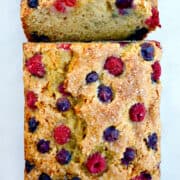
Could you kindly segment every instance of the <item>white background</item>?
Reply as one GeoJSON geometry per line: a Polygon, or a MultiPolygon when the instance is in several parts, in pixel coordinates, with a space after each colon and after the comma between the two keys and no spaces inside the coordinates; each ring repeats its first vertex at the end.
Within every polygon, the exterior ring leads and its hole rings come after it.
{"type": "MultiPolygon", "coordinates": [[[[19,8],[20,0],[0,0],[0,180],[23,180],[23,172],[24,168],[23,151],[23,95],[22,72],[22,42],[26,42],[21,26],[19,15],[19,8]]],[[[162,80],[163,86],[161,106],[162,132],[162,162],[161,166],[162,172],[161,180],[180,180],[180,22],[179,18],[180,8],[180,0],[159,0],[159,5],[162,28],[151,34],[147,39],[152,39],[159,40],[162,44],[164,52],[162,61],[163,73],[162,80]]]]}

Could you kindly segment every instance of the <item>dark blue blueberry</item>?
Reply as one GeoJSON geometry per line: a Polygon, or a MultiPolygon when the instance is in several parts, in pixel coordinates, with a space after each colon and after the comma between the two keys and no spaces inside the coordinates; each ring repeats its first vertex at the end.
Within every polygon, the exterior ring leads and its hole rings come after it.
{"type": "Polygon", "coordinates": [[[78,177],[73,177],[72,180],[82,180],[78,177]]]}
{"type": "Polygon", "coordinates": [[[69,110],[71,106],[70,101],[65,97],[61,97],[63,98],[59,98],[57,101],[56,105],[57,109],[61,112],[64,112],[69,110]]]}
{"type": "Polygon", "coordinates": [[[152,178],[150,174],[146,172],[142,172],[140,176],[142,180],[152,180],[152,178]]]}
{"type": "Polygon", "coordinates": [[[130,41],[135,40],[140,40],[144,39],[144,36],[145,38],[148,32],[148,29],[146,28],[140,28],[142,29],[137,29],[134,33],[127,37],[126,40],[132,40],[130,41]]]}
{"type": "Polygon", "coordinates": [[[146,144],[148,147],[149,148],[154,149],[152,150],[157,150],[157,147],[158,137],[156,133],[152,133],[154,134],[149,135],[147,139],[146,140],[146,144]]]}
{"type": "Polygon", "coordinates": [[[39,126],[39,122],[37,121],[35,121],[37,120],[33,117],[29,119],[28,124],[29,128],[29,132],[33,132],[31,133],[35,132],[35,129],[36,131],[38,124],[39,126]]]}
{"type": "Polygon", "coordinates": [[[52,180],[50,176],[48,174],[44,173],[42,173],[39,177],[39,179],[37,180],[52,180]]]}
{"type": "Polygon", "coordinates": [[[105,103],[111,102],[113,98],[113,95],[112,91],[110,87],[104,85],[100,85],[98,88],[98,97],[100,100],[101,101],[105,103]]]}
{"type": "Polygon", "coordinates": [[[132,8],[133,0],[116,0],[116,3],[115,3],[118,8],[121,9],[132,8]]]}
{"type": "Polygon", "coordinates": [[[154,46],[152,44],[148,43],[143,43],[141,46],[141,54],[144,59],[144,60],[148,61],[152,61],[154,59],[154,55],[155,51],[154,50],[154,46]]]}
{"type": "Polygon", "coordinates": [[[31,32],[31,41],[36,42],[49,42],[50,40],[47,36],[43,35],[38,35],[38,33],[37,32],[33,32],[32,34],[31,32]]]}
{"type": "Polygon", "coordinates": [[[96,82],[98,79],[98,74],[94,71],[93,71],[87,75],[86,78],[86,82],[89,83],[96,82]]]}
{"type": "Polygon", "coordinates": [[[122,164],[127,165],[127,166],[135,159],[136,153],[134,149],[130,148],[126,148],[126,151],[124,152],[124,156],[121,160],[122,164]]]}
{"type": "Polygon", "coordinates": [[[50,149],[50,141],[48,141],[41,139],[37,144],[37,150],[41,153],[47,153],[50,149]]]}
{"type": "Polygon", "coordinates": [[[31,8],[37,8],[38,4],[39,6],[38,0],[28,0],[28,6],[31,8]]]}
{"type": "Polygon", "coordinates": [[[59,151],[56,156],[56,160],[62,165],[68,164],[70,162],[71,158],[71,153],[68,151],[64,149],[63,149],[59,151]]]}
{"type": "Polygon", "coordinates": [[[119,137],[119,131],[113,126],[108,127],[105,131],[104,130],[103,137],[106,141],[111,142],[116,141],[119,137]]]}
{"type": "Polygon", "coordinates": [[[129,9],[119,9],[119,14],[124,15],[124,16],[129,14],[129,9]]]}
{"type": "Polygon", "coordinates": [[[25,165],[25,169],[28,174],[35,166],[36,165],[32,164],[27,160],[26,159],[25,165]]]}

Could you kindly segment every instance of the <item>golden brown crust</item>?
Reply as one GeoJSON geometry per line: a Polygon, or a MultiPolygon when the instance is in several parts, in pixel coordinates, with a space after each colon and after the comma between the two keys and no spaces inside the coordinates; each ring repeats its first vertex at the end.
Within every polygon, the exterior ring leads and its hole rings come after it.
{"type": "Polygon", "coordinates": [[[37,180],[38,176],[43,172],[49,174],[53,180],[60,180],[66,177],[70,179],[74,176],[78,176],[84,180],[115,180],[120,176],[124,180],[129,180],[139,175],[141,172],[146,171],[150,173],[153,180],[159,180],[160,176],[158,166],[160,162],[160,145],[159,141],[157,150],[148,149],[144,140],[152,133],[156,132],[160,141],[160,124],[159,109],[160,93],[161,87],[160,82],[156,83],[152,83],[151,77],[152,69],[151,65],[156,61],[159,61],[161,57],[161,49],[152,41],[148,41],[155,49],[155,56],[153,61],[145,61],[142,57],[140,51],[141,44],[145,42],[141,41],[127,44],[121,47],[119,43],[72,43],[69,51],[61,49],[59,44],[31,43],[24,44],[24,63],[35,54],[39,53],[43,56],[42,61],[45,66],[46,74],[44,78],[40,78],[33,76],[29,73],[24,64],[24,83],[25,93],[30,90],[35,92],[38,96],[37,109],[32,111],[25,103],[25,159],[35,164],[35,168],[29,173],[25,173],[25,180],[37,180]],[[104,173],[98,176],[94,176],[87,172],[84,164],[90,154],[97,151],[101,152],[106,159],[108,168],[104,173]],[[73,135],[71,141],[63,146],[56,143],[52,135],[53,129],[58,124],[66,124],[71,130],[73,135]],[[120,57],[125,65],[125,69],[122,75],[115,77],[103,69],[105,61],[110,56],[120,57]],[[57,89],[58,85],[62,82],[64,82],[66,89],[70,94],[69,98],[72,105],[72,109],[65,113],[60,113],[56,108],[56,102],[58,98],[62,96],[57,89]],[[129,119],[129,109],[135,102],[144,102],[147,112],[144,122],[134,123],[129,119]],[[106,104],[100,102],[97,96],[97,89],[100,84],[104,84],[112,88],[114,95],[113,102],[106,104]],[[120,132],[120,137],[117,141],[110,143],[104,141],[102,137],[103,131],[108,127],[114,125],[120,132]],[[64,166],[59,164],[55,158],[57,151],[63,147],[73,153],[72,159],[69,164],[64,166]],[[137,154],[135,160],[127,167],[121,164],[120,160],[123,156],[124,151],[128,146],[136,149],[137,154]],[[37,151],[36,145],[39,139],[46,139],[50,141],[51,150],[47,154],[42,154],[37,151]],[[37,130],[33,133],[28,132],[28,121],[30,117],[35,117],[40,123],[37,130]],[[96,71],[99,75],[100,79],[96,82],[91,84],[86,84],[85,79],[87,74],[92,71],[96,71]]]}
{"type": "Polygon", "coordinates": [[[21,5],[21,16],[23,28],[28,40],[33,41],[41,41],[32,37],[33,32],[34,33],[39,36],[45,36],[51,41],[57,42],[58,41],[82,41],[105,40],[121,40],[131,38],[137,30],[144,29],[143,32],[141,30],[142,37],[132,37],[137,40],[142,39],[146,37],[147,33],[155,29],[155,27],[151,28],[145,22],[152,14],[151,10],[155,7],[157,8],[157,0],[134,0],[134,4],[133,9],[128,10],[128,14],[126,15],[119,14],[116,6],[115,5],[115,0],[104,0],[100,2],[97,0],[78,0],[75,7],[70,8],[66,13],[57,12],[53,5],[55,0],[39,0],[39,6],[36,8],[30,8],[27,4],[27,0],[22,0],[21,5]]]}
{"type": "Polygon", "coordinates": [[[27,31],[27,26],[25,22],[25,17],[27,16],[27,12],[28,12],[24,1],[22,0],[21,1],[21,6],[20,4],[21,13],[20,13],[22,25],[24,32],[28,40],[30,40],[31,37],[30,36],[28,32],[27,31]],[[26,16],[25,14],[26,11],[26,16]]]}

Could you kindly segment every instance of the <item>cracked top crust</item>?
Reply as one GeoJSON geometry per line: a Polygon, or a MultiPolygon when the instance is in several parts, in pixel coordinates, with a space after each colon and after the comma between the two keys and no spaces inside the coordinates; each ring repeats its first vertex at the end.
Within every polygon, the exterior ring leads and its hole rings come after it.
{"type": "Polygon", "coordinates": [[[74,43],[70,44],[50,43],[25,43],[23,47],[24,53],[24,72],[25,106],[25,160],[34,166],[30,172],[25,171],[25,180],[37,180],[42,173],[46,173],[52,180],[71,179],[77,176],[83,180],[116,180],[118,175],[122,180],[131,180],[139,176],[143,172],[149,173],[153,180],[160,180],[159,170],[160,156],[160,123],[159,110],[160,92],[161,88],[160,81],[152,81],[152,75],[153,71],[152,66],[155,62],[159,62],[161,55],[161,49],[156,41],[140,41],[139,42],[109,43],[74,43]],[[103,172],[95,174],[91,173],[87,168],[86,163],[89,157],[96,152],[100,153],[106,162],[106,168],[103,172]],[[115,57],[121,59],[124,65],[122,74],[115,76],[103,67],[108,57],[115,57]],[[64,144],[58,144],[53,136],[54,128],[60,125],[65,125],[70,129],[71,133],[70,139],[64,144]],[[143,104],[146,110],[145,118],[140,122],[134,122],[130,117],[130,108],[137,103],[143,104]],[[110,142],[106,141],[103,137],[105,130],[111,126],[115,127],[119,134],[118,138],[110,142]],[[63,165],[58,162],[56,156],[58,152],[63,149],[67,150],[71,155],[71,159],[67,164],[63,165]],[[153,59],[150,61],[145,60],[142,54],[142,45],[147,42],[154,50],[153,59]],[[63,97],[69,100],[70,106],[67,111],[61,112],[57,109],[57,101],[63,97]],[[135,158],[126,165],[122,164],[122,159],[125,158],[125,152],[129,147],[135,150],[135,158]],[[95,81],[90,83],[86,83],[86,77],[91,72],[96,72],[99,78],[95,81]],[[100,85],[111,88],[112,96],[111,101],[103,102],[101,98],[109,98],[107,88],[103,91],[99,90],[100,85]],[[153,133],[156,133],[158,140],[157,144],[150,144],[148,140],[153,133]],[[34,131],[30,131],[29,122],[33,117],[37,123],[34,131]],[[42,139],[49,142],[49,148],[47,142],[39,151],[37,145],[42,139]],[[33,92],[36,96],[32,96],[27,97],[28,92],[33,92]],[[40,72],[44,72],[43,77],[38,77],[40,72]],[[41,152],[47,150],[46,154],[41,152]]]}

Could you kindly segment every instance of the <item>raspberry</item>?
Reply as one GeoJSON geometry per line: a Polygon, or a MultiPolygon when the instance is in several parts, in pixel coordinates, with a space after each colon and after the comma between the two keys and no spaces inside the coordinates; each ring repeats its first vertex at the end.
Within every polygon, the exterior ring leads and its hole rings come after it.
{"type": "Polygon", "coordinates": [[[37,8],[37,7],[39,4],[38,0],[28,0],[28,6],[31,8],[37,8]]]}
{"type": "Polygon", "coordinates": [[[55,9],[60,12],[63,13],[67,12],[66,11],[66,9],[63,2],[65,0],[56,0],[54,4],[55,9]]]}
{"type": "Polygon", "coordinates": [[[93,71],[87,75],[86,78],[86,82],[89,83],[96,82],[98,79],[99,78],[97,73],[94,71],[93,71]]]}
{"type": "Polygon", "coordinates": [[[44,173],[43,173],[39,176],[38,180],[52,180],[50,176],[48,174],[44,173]]]}
{"type": "Polygon", "coordinates": [[[66,45],[64,42],[63,44],[59,44],[57,48],[63,49],[66,50],[72,50],[70,49],[71,45],[70,43],[66,43],[66,45]]]}
{"type": "Polygon", "coordinates": [[[44,77],[45,73],[45,69],[44,66],[41,61],[42,59],[42,55],[38,54],[35,54],[35,55],[27,60],[25,65],[27,69],[31,74],[40,78],[44,77]]]}
{"type": "Polygon", "coordinates": [[[152,76],[151,76],[153,81],[157,82],[159,79],[161,75],[161,66],[159,62],[157,60],[152,66],[153,71],[152,76]]]}
{"type": "Polygon", "coordinates": [[[119,131],[113,126],[108,127],[105,131],[104,130],[103,136],[105,140],[109,142],[113,142],[117,140],[119,137],[119,131]]]}
{"type": "Polygon", "coordinates": [[[64,96],[67,96],[71,94],[65,91],[66,90],[64,84],[65,83],[61,83],[58,87],[58,91],[64,96]]]}
{"type": "Polygon", "coordinates": [[[106,167],[107,167],[105,158],[103,157],[102,156],[99,152],[97,152],[88,157],[86,164],[85,164],[89,172],[93,174],[98,174],[103,172],[104,170],[105,172],[106,167]]]}
{"type": "Polygon", "coordinates": [[[28,91],[26,95],[26,99],[27,105],[30,109],[36,109],[36,107],[35,103],[36,103],[38,98],[37,95],[38,94],[36,94],[32,91],[28,91]]]}
{"type": "Polygon", "coordinates": [[[150,135],[149,134],[148,139],[145,140],[147,147],[154,150],[157,150],[157,147],[158,137],[156,133],[154,133],[150,135]]]}
{"type": "Polygon", "coordinates": [[[131,42],[125,41],[123,41],[118,43],[121,45],[119,46],[124,47],[130,43],[131,42]]]}
{"type": "Polygon", "coordinates": [[[159,13],[157,8],[152,8],[151,13],[152,11],[152,16],[145,21],[145,22],[149,27],[151,30],[155,29],[157,25],[158,26],[161,27],[159,17],[159,13]]]}
{"type": "Polygon", "coordinates": [[[130,148],[126,148],[126,151],[124,152],[124,156],[121,160],[122,164],[127,165],[127,166],[135,159],[136,153],[134,149],[130,148]]]}
{"type": "Polygon", "coordinates": [[[162,49],[161,44],[160,42],[154,40],[151,42],[154,42],[157,47],[161,49],[162,49]]]}
{"type": "Polygon", "coordinates": [[[116,4],[115,2],[116,5],[119,9],[132,8],[133,0],[116,0],[116,4]]]}
{"type": "Polygon", "coordinates": [[[35,166],[35,165],[30,163],[30,161],[26,160],[25,165],[25,169],[27,173],[31,172],[31,171],[35,166]]]}
{"type": "Polygon", "coordinates": [[[71,132],[70,128],[64,125],[61,125],[57,127],[54,129],[54,138],[57,143],[61,145],[65,144],[66,143],[70,140],[71,132]]]}
{"type": "Polygon", "coordinates": [[[69,110],[71,106],[70,101],[65,97],[61,97],[63,98],[59,98],[57,101],[56,105],[57,109],[61,112],[64,112],[69,110]]]}
{"type": "Polygon", "coordinates": [[[37,143],[37,149],[40,153],[44,153],[43,154],[48,152],[50,149],[50,141],[47,141],[42,139],[38,141],[40,142],[37,143]]]}
{"type": "Polygon", "coordinates": [[[144,104],[138,103],[136,104],[135,104],[131,107],[129,112],[130,118],[131,120],[136,122],[140,122],[144,120],[146,114],[146,110],[144,104]]]}
{"type": "Polygon", "coordinates": [[[123,72],[124,68],[124,64],[120,58],[115,57],[111,56],[112,57],[108,57],[105,63],[104,68],[104,69],[108,70],[109,73],[115,76],[121,75],[123,72]]]}
{"type": "Polygon", "coordinates": [[[76,0],[64,0],[65,4],[70,7],[72,7],[76,5],[76,0]]]}
{"type": "Polygon", "coordinates": [[[107,86],[103,85],[100,85],[98,88],[98,96],[99,100],[103,102],[103,103],[107,103],[111,102],[113,98],[113,94],[111,88],[107,86]]]}
{"type": "Polygon", "coordinates": [[[56,156],[56,160],[62,165],[68,164],[70,162],[71,158],[71,153],[68,151],[64,149],[63,149],[59,151],[56,156]]]}
{"type": "Polygon", "coordinates": [[[36,120],[33,116],[32,118],[30,118],[28,122],[29,128],[29,132],[31,132],[32,133],[36,131],[37,127],[39,124],[38,120],[37,122],[36,120]]]}
{"type": "Polygon", "coordinates": [[[143,43],[141,46],[141,54],[144,59],[144,60],[148,61],[152,61],[154,58],[154,52],[155,54],[154,46],[152,44],[148,43],[143,43]]]}

